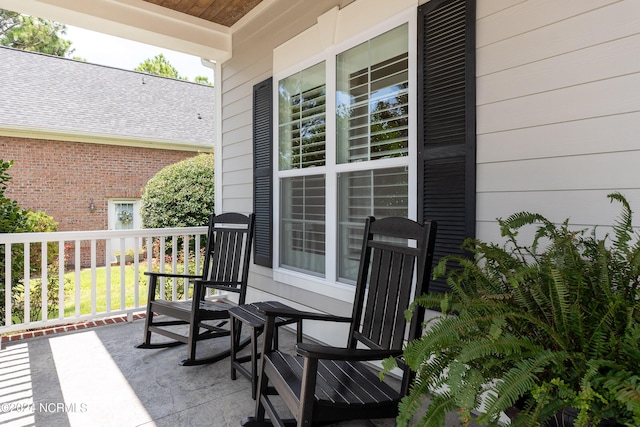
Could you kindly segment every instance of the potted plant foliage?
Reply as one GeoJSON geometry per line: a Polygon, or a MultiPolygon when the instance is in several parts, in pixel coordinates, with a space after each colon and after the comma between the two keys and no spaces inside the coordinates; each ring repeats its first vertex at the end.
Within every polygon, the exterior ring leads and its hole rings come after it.
{"type": "Polygon", "coordinates": [[[474,240],[465,243],[473,258],[451,257],[442,259],[434,270],[434,277],[446,276],[451,293],[424,295],[415,302],[429,309],[439,309],[443,314],[427,322],[425,335],[407,346],[403,357],[416,373],[410,394],[402,401],[398,425],[442,426],[447,412],[457,410],[465,421],[475,413],[474,422],[485,425],[498,425],[501,414],[511,413],[511,426],[567,425],[572,421],[575,426],[620,425],[640,427],[640,243],[632,227],[632,212],[626,199],[618,192],[607,197],[622,204],[622,213],[613,226],[612,235],[599,238],[595,229],[590,233],[571,229],[568,220],[558,225],[537,214],[521,212],[499,222],[506,243],[501,245],[474,240]],[[529,244],[521,243],[527,227],[535,228],[529,244]],[[426,412],[418,414],[428,397],[426,412]]]}

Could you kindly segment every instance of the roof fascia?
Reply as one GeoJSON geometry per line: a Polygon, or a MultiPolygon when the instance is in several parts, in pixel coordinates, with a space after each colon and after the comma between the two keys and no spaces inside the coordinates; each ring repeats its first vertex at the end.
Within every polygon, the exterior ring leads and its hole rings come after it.
{"type": "Polygon", "coordinates": [[[54,141],[63,141],[85,143],[147,148],[163,150],[191,151],[196,152],[212,152],[214,147],[201,144],[196,144],[187,141],[181,142],[166,140],[135,137],[115,137],[112,135],[90,134],[70,131],[68,132],[61,132],[58,130],[48,130],[24,127],[6,127],[0,129],[0,136],[27,139],[34,139],[54,141]]]}

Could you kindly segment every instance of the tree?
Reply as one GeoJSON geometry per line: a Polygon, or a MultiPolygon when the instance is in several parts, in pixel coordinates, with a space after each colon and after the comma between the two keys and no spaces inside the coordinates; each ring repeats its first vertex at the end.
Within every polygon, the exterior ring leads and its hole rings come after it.
{"type": "Polygon", "coordinates": [[[208,77],[204,76],[196,76],[193,82],[204,85],[213,86],[213,83],[209,81],[208,77]]]}
{"type": "MultiPolygon", "coordinates": [[[[180,76],[177,70],[167,59],[161,52],[152,59],[146,59],[135,68],[134,71],[142,72],[154,75],[176,79],[187,81],[189,79],[180,76]]],[[[212,86],[213,85],[206,76],[196,76],[193,81],[199,84],[212,86]]]]}
{"type": "Polygon", "coordinates": [[[186,78],[180,77],[178,71],[170,63],[162,53],[160,53],[153,58],[144,60],[140,65],[133,70],[135,71],[142,72],[154,75],[166,77],[183,80],[186,80],[186,78]]]}
{"type": "Polygon", "coordinates": [[[144,228],[164,228],[197,226],[206,225],[210,214],[214,209],[214,160],[212,154],[202,154],[166,167],[149,180],[143,191],[141,199],[141,215],[144,228]]]}
{"type": "Polygon", "coordinates": [[[75,51],[71,47],[72,41],[60,37],[66,33],[66,25],[39,18],[28,16],[5,10],[0,9],[0,45],[28,51],[43,53],[63,57],[69,56],[75,51]]]}

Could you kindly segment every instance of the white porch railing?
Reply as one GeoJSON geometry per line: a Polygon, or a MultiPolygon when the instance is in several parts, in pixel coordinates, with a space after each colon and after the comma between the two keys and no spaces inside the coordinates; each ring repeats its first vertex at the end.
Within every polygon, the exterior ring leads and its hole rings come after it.
{"type": "MultiPolygon", "coordinates": [[[[200,237],[206,235],[207,227],[191,227],[187,228],[118,230],[0,234],[0,253],[5,252],[0,261],[0,278],[4,274],[4,282],[0,282],[0,334],[21,330],[40,328],[114,315],[131,314],[146,308],[147,288],[140,289],[141,279],[146,279],[143,272],[153,269],[163,272],[170,266],[173,272],[188,273],[189,262],[178,263],[178,257],[184,260],[195,259],[195,271],[200,271],[201,256],[193,256],[201,253],[200,237]],[[81,298],[81,274],[83,270],[90,270],[90,309],[81,310],[81,298]],[[102,265],[110,267],[114,262],[119,265],[118,273],[113,275],[110,268],[105,268],[105,289],[97,286],[97,270],[102,265]],[[125,279],[128,266],[133,266],[133,285],[126,286],[125,279]],[[51,295],[48,286],[51,278],[54,282],[57,275],[58,290],[57,295],[51,295]],[[65,273],[73,272],[73,280],[65,286],[65,273]],[[119,289],[119,301],[111,301],[114,288],[119,289]],[[65,301],[68,307],[72,305],[76,308],[72,314],[65,314],[65,301]],[[98,308],[98,297],[106,299],[105,309],[98,308]],[[33,279],[40,279],[40,286],[32,288],[33,279]],[[178,239],[184,239],[182,250],[178,252],[178,239]],[[168,263],[165,254],[169,244],[171,253],[168,263]],[[57,253],[53,257],[49,250],[57,245],[57,253]],[[24,265],[21,274],[15,272],[16,266],[24,265]],[[20,279],[21,286],[11,283],[20,279]],[[52,264],[55,276],[50,278],[52,264]],[[56,304],[59,308],[51,313],[56,304]],[[14,278],[19,274],[23,278],[14,278]],[[72,270],[67,269],[72,264],[72,270]]],[[[169,287],[160,286],[160,297],[175,300],[179,298],[178,281],[173,279],[169,287]],[[165,288],[170,291],[171,295],[165,295],[165,288]]],[[[182,299],[187,297],[185,291],[182,299]]]]}

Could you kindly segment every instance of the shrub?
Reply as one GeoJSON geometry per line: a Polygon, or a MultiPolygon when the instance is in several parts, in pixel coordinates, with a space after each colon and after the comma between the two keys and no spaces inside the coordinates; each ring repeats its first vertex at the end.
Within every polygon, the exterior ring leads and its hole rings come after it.
{"type": "Polygon", "coordinates": [[[5,161],[0,158],[0,233],[13,233],[25,231],[26,223],[26,211],[20,208],[17,202],[5,197],[5,192],[7,188],[7,183],[11,180],[11,176],[8,174],[7,170],[13,165],[13,161],[5,161]]]}
{"type": "MultiPolygon", "coordinates": [[[[0,159],[0,233],[41,232],[57,231],[57,224],[52,217],[41,211],[34,212],[21,209],[17,202],[4,196],[8,182],[11,178],[7,171],[14,163],[0,159]]],[[[11,279],[11,291],[12,319],[15,323],[24,321],[24,305],[25,301],[24,288],[24,249],[22,245],[13,245],[11,251],[12,266],[11,279]]],[[[47,245],[47,265],[48,273],[47,288],[48,310],[49,314],[54,314],[58,308],[58,297],[59,281],[56,261],[58,253],[57,244],[52,242],[47,245]]],[[[30,321],[42,320],[42,281],[39,277],[30,282],[30,321]]],[[[0,323],[5,324],[5,270],[4,263],[6,246],[2,245],[0,249],[0,323]]],[[[29,269],[31,273],[40,277],[42,268],[41,245],[37,243],[32,243],[30,249],[29,269]]]]}
{"type": "MultiPolygon", "coordinates": [[[[53,232],[58,230],[58,225],[53,218],[44,212],[40,211],[28,211],[26,214],[26,223],[28,232],[53,232]]],[[[40,271],[41,259],[41,245],[37,243],[32,243],[30,250],[30,257],[31,271],[34,272],[40,271]]],[[[49,242],[47,245],[47,266],[57,260],[58,250],[58,244],[55,242],[49,242]]]]}
{"type": "MultiPolygon", "coordinates": [[[[47,304],[47,311],[49,319],[57,317],[59,309],[59,270],[57,264],[53,263],[48,266],[47,286],[46,290],[47,304]]],[[[42,311],[42,297],[43,285],[42,278],[37,278],[30,282],[30,317],[29,321],[33,322],[43,320],[42,311]]],[[[24,308],[25,298],[24,287],[24,283],[19,283],[13,288],[12,301],[12,318],[14,323],[21,323],[25,321],[24,308]]],[[[71,279],[65,278],[65,285],[71,285],[71,279]]]]}
{"type": "MultiPolygon", "coordinates": [[[[11,178],[7,171],[13,165],[13,161],[6,161],[0,158],[0,233],[14,233],[26,231],[26,211],[20,208],[17,202],[4,196],[7,188],[7,184],[11,178]]],[[[23,249],[19,246],[13,245],[11,251],[12,266],[11,277],[11,288],[14,289],[22,280],[24,268],[23,259],[23,249]]],[[[5,268],[4,264],[6,247],[0,244],[0,323],[5,325],[5,268]]]]}
{"type": "Polygon", "coordinates": [[[199,226],[208,224],[208,215],[214,210],[214,160],[212,154],[202,154],[166,167],[149,180],[143,191],[141,203],[141,215],[144,228],[165,228],[199,226]]]}

